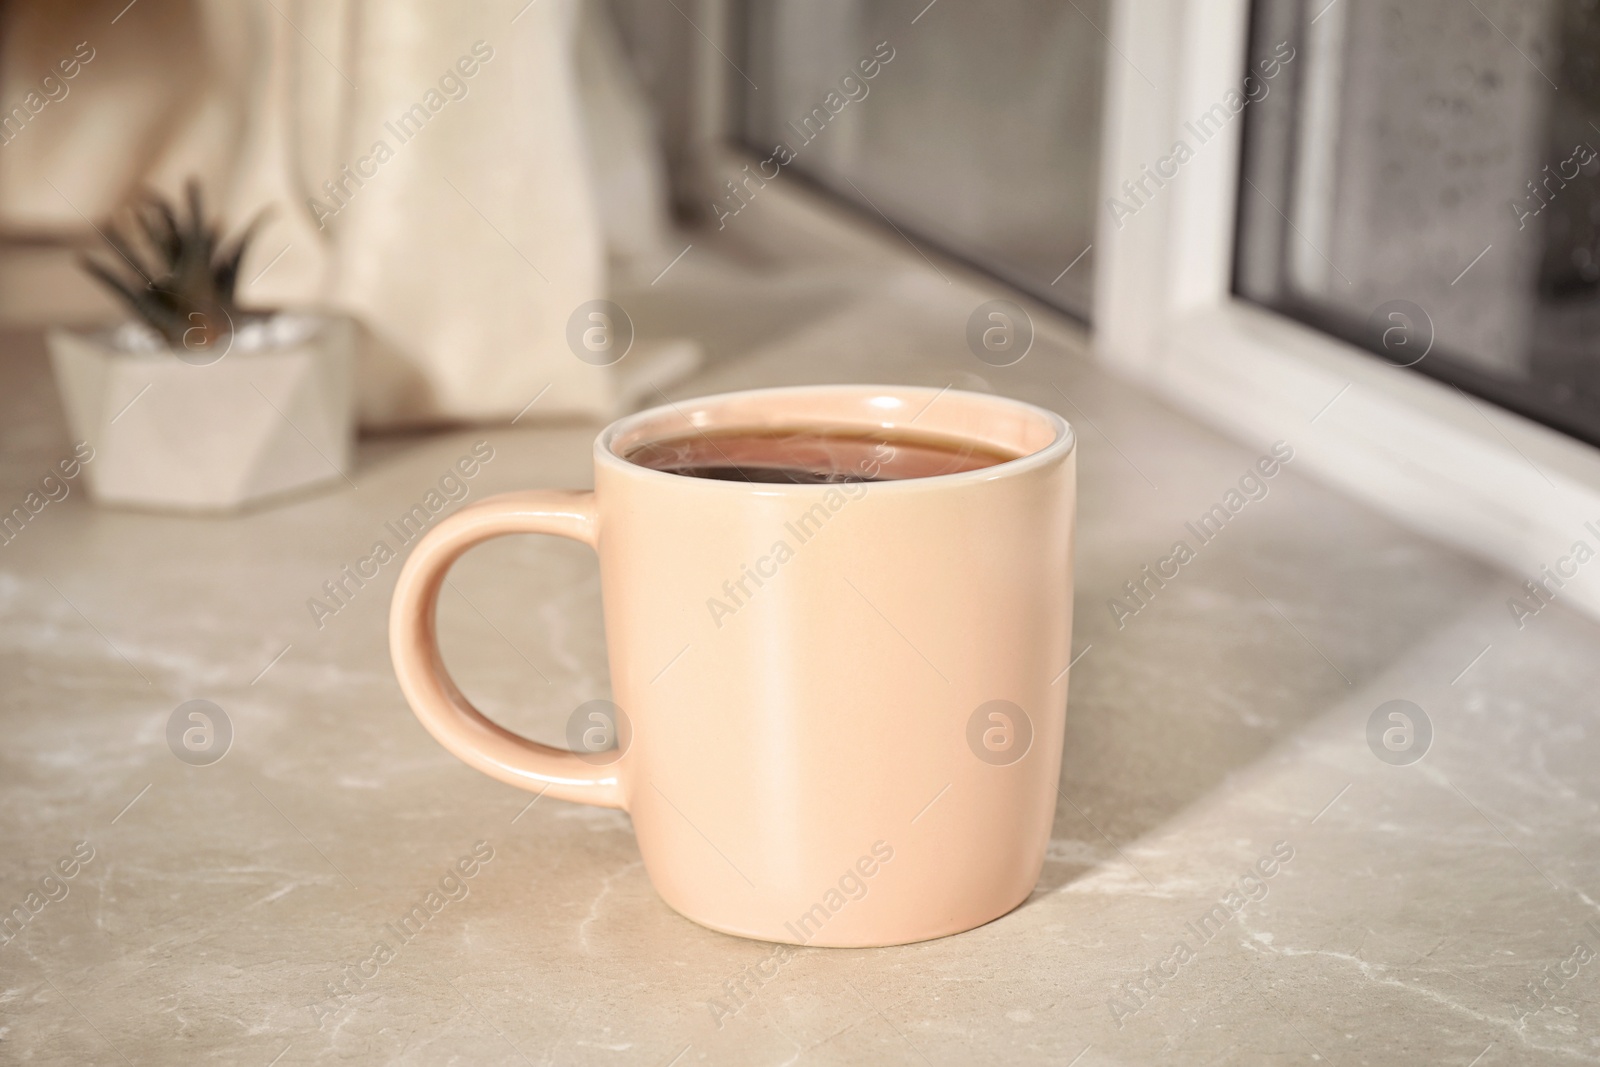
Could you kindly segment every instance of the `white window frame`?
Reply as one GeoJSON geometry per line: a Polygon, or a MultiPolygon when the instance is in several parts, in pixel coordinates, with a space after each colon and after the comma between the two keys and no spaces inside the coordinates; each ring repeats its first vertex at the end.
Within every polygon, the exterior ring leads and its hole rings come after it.
{"type": "MultiPolygon", "coordinates": [[[[1406,526],[1512,571],[1520,582],[1540,577],[1580,540],[1600,549],[1586,522],[1600,528],[1600,450],[1415,372],[1397,368],[1332,336],[1236,297],[1230,292],[1243,115],[1236,116],[1131,217],[1113,222],[1105,199],[1170,151],[1190,121],[1242,84],[1249,31],[1249,0],[1111,0],[1094,327],[1095,352],[1104,365],[1228,433],[1260,447],[1281,438],[1295,446],[1296,464],[1406,526]]],[[[1556,591],[1557,600],[1600,618],[1600,565],[1594,565],[1556,591]]]]}

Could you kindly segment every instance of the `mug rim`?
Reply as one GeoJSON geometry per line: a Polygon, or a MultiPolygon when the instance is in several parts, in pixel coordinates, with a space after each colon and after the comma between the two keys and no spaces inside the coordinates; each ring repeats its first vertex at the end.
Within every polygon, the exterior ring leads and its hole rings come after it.
{"type": "Polygon", "coordinates": [[[924,386],[865,383],[763,387],[697,396],[644,409],[615,420],[598,434],[594,443],[595,463],[651,479],[667,479],[680,484],[692,484],[708,491],[738,492],[765,495],[800,493],[827,493],[844,482],[793,483],[749,482],[702,478],[662,471],[631,462],[613,447],[619,439],[642,424],[675,412],[682,416],[680,405],[735,401],[766,396],[892,394],[899,399],[927,397],[928,406],[945,395],[1009,407],[1044,421],[1053,430],[1054,438],[1041,449],[999,463],[969,471],[871,482],[873,491],[908,492],[1023,475],[1065,457],[1076,448],[1076,433],[1071,423],[1054,411],[1003,395],[924,386]]]}

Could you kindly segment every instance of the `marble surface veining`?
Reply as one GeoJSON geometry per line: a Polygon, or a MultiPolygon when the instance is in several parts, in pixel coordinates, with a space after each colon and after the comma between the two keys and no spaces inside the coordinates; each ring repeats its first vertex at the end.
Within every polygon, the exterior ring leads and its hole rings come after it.
{"type": "MultiPolygon", "coordinates": [[[[79,490],[42,511],[0,554],[0,905],[21,904],[54,870],[75,870],[0,950],[0,1061],[18,1063],[318,1063],[663,1065],[1305,1063],[1572,1064],[1600,1062],[1599,628],[1555,602],[1519,628],[1505,606],[1521,582],[1400,528],[1286,467],[1216,536],[1202,545],[1185,528],[1239,483],[1263,450],[1235,443],[1096,369],[1075,329],[1042,323],[1033,351],[1016,367],[988,368],[965,349],[966,316],[996,291],[887,239],[800,228],[773,210],[696,246],[660,285],[621,295],[643,337],[698,336],[711,358],[674,396],[766,384],[873,380],[990,389],[1060,410],[1081,435],[1076,628],[1061,795],[1044,875],[1024,906],[979,930],[933,942],[876,951],[802,949],[778,961],[769,946],[712,933],[672,913],[651,890],[625,814],[530,797],[469,770],[434,744],[403,705],[387,659],[385,616],[395,563],[318,621],[306,606],[480,440],[493,447],[467,499],[520,487],[589,486],[592,424],[520,424],[363,441],[352,483],[226,521],[94,509],[79,490]],[[172,709],[191,698],[215,701],[233,724],[232,751],[210,767],[183,764],[166,743],[172,709]],[[1433,739],[1420,762],[1392,766],[1368,747],[1368,717],[1395,698],[1424,709],[1433,739]],[[386,932],[476,847],[475,871],[409,941],[386,932]],[[1124,588],[1182,540],[1194,554],[1133,613],[1124,588]]],[[[465,691],[506,726],[558,745],[570,710],[609,692],[595,560],[581,545],[522,536],[478,548],[456,567],[440,608],[444,651],[465,691]]],[[[17,502],[70,447],[37,335],[0,337],[0,506],[17,502]]]]}

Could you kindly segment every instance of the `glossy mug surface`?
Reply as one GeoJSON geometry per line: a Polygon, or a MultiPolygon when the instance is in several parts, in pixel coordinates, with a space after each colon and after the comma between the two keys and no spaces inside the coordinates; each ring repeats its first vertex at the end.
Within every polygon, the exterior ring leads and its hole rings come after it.
{"type": "Polygon", "coordinates": [[[649,878],[669,906],[708,928],[766,941],[849,947],[893,945],[958,933],[1000,917],[1028,897],[1040,872],[1055,810],[1070,654],[1076,457],[1072,429],[1052,412],[1001,397],[903,386],[828,386],[757,390],[686,401],[628,416],[596,439],[594,492],[531,490],[490,497],[443,520],[418,543],[398,579],[390,615],[391,654],[402,690],[417,716],[438,742],[472,767],[522,789],[629,811],[649,878]],[[618,745],[606,753],[569,752],[531,742],[484,718],[450,681],[434,633],[436,602],[448,566],[469,547],[498,535],[530,531],[584,541],[598,554],[618,745]],[[628,462],[630,452],[687,433],[820,427],[845,433],[922,434],[1015,458],[955,474],[842,484],[782,484],[683,476],[628,462]]]}

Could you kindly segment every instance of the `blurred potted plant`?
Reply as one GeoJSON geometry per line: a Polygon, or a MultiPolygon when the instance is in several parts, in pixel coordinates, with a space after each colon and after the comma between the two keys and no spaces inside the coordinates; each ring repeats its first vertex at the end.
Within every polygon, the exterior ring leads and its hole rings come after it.
{"type": "Polygon", "coordinates": [[[96,462],[85,469],[89,492],[98,502],[189,510],[230,511],[279,494],[347,476],[353,452],[353,329],[349,319],[320,313],[241,308],[234,299],[239,270],[260,218],[226,243],[219,227],[205,220],[199,186],[192,179],[186,186],[187,215],[159,195],[145,194],[130,209],[132,228],[107,227],[104,237],[120,261],[109,264],[85,257],[84,267],[129,306],[138,319],[91,333],[57,328],[47,336],[53,368],[73,435],[95,447],[96,462]]]}

